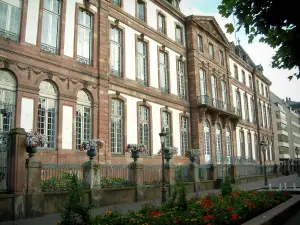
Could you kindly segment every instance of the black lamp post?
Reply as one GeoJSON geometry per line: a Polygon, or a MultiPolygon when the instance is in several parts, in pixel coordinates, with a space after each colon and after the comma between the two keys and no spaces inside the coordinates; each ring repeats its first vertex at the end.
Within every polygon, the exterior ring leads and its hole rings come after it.
{"type": "Polygon", "coordinates": [[[297,156],[297,169],[298,177],[300,177],[299,164],[298,158],[299,152],[299,148],[297,147],[295,147],[295,151],[297,156]]]}
{"type": "Polygon", "coordinates": [[[264,160],[264,171],[265,185],[268,185],[267,177],[266,168],[266,153],[267,141],[266,143],[264,136],[260,144],[261,150],[263,154],[264,160]]]}
{"type": "Polygon", "coordinates": [[[159,133],[160,138],[161,142],[161,147],[162,163],[162,191],[161,204],[163,205],[166,201],[166,193],[165,176],[165,172],[164,159],[165,161],[164,157],[164,153],[165,139],[167,134],[166,133],[164,127],[161,132],[162,133],[159,133]]]}

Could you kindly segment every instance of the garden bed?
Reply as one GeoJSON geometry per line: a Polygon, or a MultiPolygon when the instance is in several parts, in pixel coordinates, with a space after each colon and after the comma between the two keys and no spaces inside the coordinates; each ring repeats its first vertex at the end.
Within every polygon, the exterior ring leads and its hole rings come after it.
{"type": "Polygon", "coordinates": [[[100,224],[121,225],[129,224],[133,225],[137,224],[160,225],[182,224],[219,225],[233,225],[242,224],[281,204],[291,198],[291,195],[285,191],[237,191],[226,197],[219,195],[210,195],[197,200],[198,199],[191,199],[186,201],[182,200],[174,204],[167,203],[165,206],[158,206],[147,203],[137,212],[130,212],[125,215],[120,214],[116,212],[108,211],[103,215],[98,215],[95,220],[100,224]]]}

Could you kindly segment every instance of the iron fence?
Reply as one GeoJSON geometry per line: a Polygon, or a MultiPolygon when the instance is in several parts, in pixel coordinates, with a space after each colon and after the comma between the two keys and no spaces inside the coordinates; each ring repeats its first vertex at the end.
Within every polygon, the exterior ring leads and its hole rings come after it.
{"type": "Polygon", "coordinates": [[[127,186],[131,186],[131,184],[129,181],[129,165],[125,164],[103,164],[105,165],[101,165],[100,170],[101,182],[101,186],[105,188],[114,187],[120,187],[127,186]]]}
{"type": "Polygon", "coordinates": [[[252,176],[263,175],[264,170],[263,166],[259,165],[254,165],[248,164],[250,165],[244,164],[246,165],[236,165],[236,177],[243,177],[252,176]]]}
{"type": "Polygon", "coordinates": [[[205,165],[200,165],[199,170],[199,179],[202,180],[210,180],[211,178],[211,165],[209,164],[203,164],[205,165]]]}
{"type": "Polygon", "coordinates": [[[217,164],[216,167],[217,175],[217,179],[222,179],[226,177],[227,176],[229,176],[229,165],[219,164],[217,164]]]}
{"type": "Polygon", "coordinates": [[[162,178],[162,165],[144,165],[144,184],[161,184],[162,178]]]}
{"type": "Polygon", "coordinates": [[[67,189],[67,181],[66,176],[69,174],[76,174],[81,181],[83,178],[83,171],[84,167],[83,164],[59,164],[47,163],[43,163],[41,166],[41,185],[42,191],[68,190],[67,189]]]}
{"type": "Polygon", "coordinates": [[[0,192],[6,192],[8,189],[9,169],[8,162],[10,146],[10,141],[8,132],[4,132],[0,133],[0,192]]]}
{"type": "Polygon", "coordinates": [[[182,180],[184,181],[188,181],[188,175],[189,165],[176,165],[174,169],[175,175],[175,179],[181,177],[182,180]]]}

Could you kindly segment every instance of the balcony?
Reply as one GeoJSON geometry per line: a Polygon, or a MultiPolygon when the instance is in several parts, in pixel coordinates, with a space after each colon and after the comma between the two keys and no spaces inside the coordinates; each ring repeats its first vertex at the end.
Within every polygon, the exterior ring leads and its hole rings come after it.
{"type": "Polygon", "coordinates": [[[20,36],[20,35],[3,29],[0,29],[0,37],[1,37],[12,40],[18,42],[19,42],[20,36]]]}
{"type": "Polygon", "coordinates": [[[239,109],[228,104],[218,100],[206,95],[202,95],[197,97],[197,102],[199,107],[206,107],[208,111],[215,112],[219,112],[221,116],[222,115],[232,116],[238,119],[242,117],[241,115],[241,111],[239,109]]]}

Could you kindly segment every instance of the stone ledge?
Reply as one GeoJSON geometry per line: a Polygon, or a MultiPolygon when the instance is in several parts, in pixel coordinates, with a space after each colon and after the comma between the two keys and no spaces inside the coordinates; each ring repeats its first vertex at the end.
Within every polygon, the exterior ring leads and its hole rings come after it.
{"type": "Polygon", "coordinates": [[[293,196],[292,198],[285,202],[277,206],[258,216],[245,223],[242,224],[245,225],[279,225],[283,224],[286,220],[286,219],[295,214],[298,209],[299,209],[300,203],[300,196],[293,196]]]}

